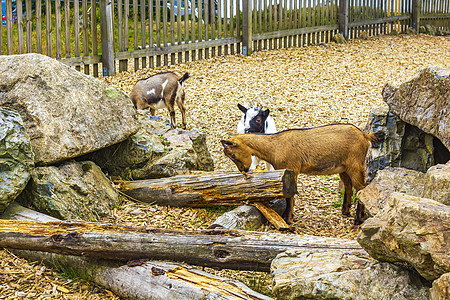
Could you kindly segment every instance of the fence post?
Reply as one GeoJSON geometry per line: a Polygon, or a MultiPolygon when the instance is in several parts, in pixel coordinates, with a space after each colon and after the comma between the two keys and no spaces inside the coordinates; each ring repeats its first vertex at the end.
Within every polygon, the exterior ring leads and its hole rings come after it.
{"type": "Polygon", "coordinates": [[[343,35],[346,40],[348,40],[349,31],[348,20],[349,4],[348,0],[339,0],[339,32],[343,35]]]}
{"type": "Polygon", "coordinates": [[[421,4],[420,0],[412,0],[412,10],[411,14],[412,22],[412,27],[417,31],[415,32],[419,33],[420,14],[421,4]]]}
{"type": "Polygon", "coordinates": [[[114,52],[113,25],[112,20],[112,13],[111,0],[100,0],[100,4],[99,6],[100,10],[101,32],[102,63],[103,67],[103,75],[106,76],[115,75],[114,52]]]}
{"type": "Polygon", "coordinates": [[[250,0],[243,0],[243,9],[242,16],[243,14],[242,23],[242,54],[246,56],[250,55],[252,52],[252,13],[251,4],[250,0]]]}

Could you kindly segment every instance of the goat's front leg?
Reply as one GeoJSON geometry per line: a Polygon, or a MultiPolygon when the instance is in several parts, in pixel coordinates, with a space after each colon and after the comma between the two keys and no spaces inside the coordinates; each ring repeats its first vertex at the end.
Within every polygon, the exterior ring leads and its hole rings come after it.
{"type": "Polygon", "coordinates": [[[173,105],[171,106],[168,105],[167,107],[169,111],[171,123],[171,128],[174,129],[176,128],[176,126],[175,111],[173,105]]]}

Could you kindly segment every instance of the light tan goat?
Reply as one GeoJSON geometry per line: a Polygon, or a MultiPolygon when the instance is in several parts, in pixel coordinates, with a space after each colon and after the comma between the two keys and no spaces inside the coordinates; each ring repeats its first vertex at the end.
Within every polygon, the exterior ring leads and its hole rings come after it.
{"type": "Polygon", "coordinates": [[[183,82],[190,76],[187,72],[181,77],[172,72],[162,72],[154,75],[148,78],[139,80],[135,85],[129,96],[137,109],[146,109],[150,107],[150,113],[153,117],[157,109],[166,108],[169,110],[172,128],[175,128],[176,124],[174,105],[176,103],[180,110],[182,115],[182,125],[183,129],[186,129],[186,115],[184,103],[185,95],[183,87],[183,82]]]}
{"type": "MultiPolygon", "coordinates": [[[[371,134],[367,134],[351,124],[336,124],[307,129],[294,129],[272,134],[242,134],[234,136],[230,139],[221,141],[224,148],[224,152],[236,165],[245,176],[252,162],[251,155],[256,156],[272,164],[275,169],[290,169],[294,171],[296,176],[301,173],[309,175],[328,175],[338,173],[344,184],[345,192],[342,210],[343,215],[349,215],[354,187],[356,192],[365,187],[365,165],[368,149],[373,142],[379,143],[384,141],[384,132],[380,131],[371,134]]],[[[292,223],[293,203],[292,199],[288,203],[286,211],[283,216],[288,223],[292,223]]],[[[364,207],[358,201],[354,224],[361,224],[362,220],[364,207]]]]}

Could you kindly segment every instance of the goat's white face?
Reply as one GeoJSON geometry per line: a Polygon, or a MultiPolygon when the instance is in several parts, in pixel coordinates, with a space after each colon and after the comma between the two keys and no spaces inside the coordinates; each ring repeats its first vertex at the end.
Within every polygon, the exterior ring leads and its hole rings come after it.
{"type": "Polygon", "coordinates": [[[239,109],[245,114],[238,125],[238,134],[247,133],[265,133],[266,121],[269,114],[269,110],[264,110],[259,107],[251,107],[247,109],[243,105],[238,104],[239,109]]]}
{"type": "Polygon", "coordinates": [[[220,140],[224,148],[224,154],[228,157],[235,163],[238,168],[240,172],[248,172],[252,162],[250,150],[248,147],[242,144],[237,141],[229,140],[220,140]]]}

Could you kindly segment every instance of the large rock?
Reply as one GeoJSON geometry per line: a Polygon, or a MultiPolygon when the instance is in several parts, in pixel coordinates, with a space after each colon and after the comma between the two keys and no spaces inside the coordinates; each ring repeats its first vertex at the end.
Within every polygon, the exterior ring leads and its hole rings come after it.
{"type": "Polygon", "coordinates": [[[382,170],[378,171],[377,175],[373,181],[365,188],[357,193],[358,198],[364,205],[369,217],[374,216],[383,209],[392,193],[397,192],[404,193],[412,196],[428,198],[450,206],[450,162],[444,165],[436,165],[432,167],[425,173],[403,168],[392,167],[388,167],[382,170]]]}
{"type": "Polygon", "coordinates": [[[429,286],[427,282],[420,279],[420,276],[404,267],[398,266],[392,264],[375,262],[366,255],[353,253],[346,253],[330,251],[312,253],[308,251],[288,251],[278,255],[272,262],[271,269],[274,275],[274,292],[279,299],[391,299],[409,299],[413,300],[428,299],[429,293],[429,286]]]}
{"type": "Polygon", "coordinates": [[[369,153],[367,161],[368,173],[367,171],[369,183],[375,176],[377,171],[383,169],[387,166],[400,167],[426,172],[432,166],[438,163],[446,163],[450,158],[450,153],[440,141],[439,139],[430,134],[428,134],[418,128],[403,121],[393,113],[386,107],[379,107],[372,110],[364,132],[374,132],[380,130],[384,131],[386,135],[385,141],[382,144],[374,145],[369,149],[369,153]]]}
{"type": "Polygon", "coordinates": [[[400,193],[393,193],[388,200],[388,204],[375,216],[366,220],[362,227],[362,231],[358,238],[358,242],[372,257],[380,261],[395,262],[406,262],[413,266],[424,278],[431,281],[439,278],[442,274],[450,272],[450,207],[430,199],[416,197],[400,193]]]}
{"type": "Polygon", "coordinates": [[[9,109],[19,112],[23,119],[35,156],[35,164],[40,165],[47,165],[94,151],[122,141],[126,139],[137,131],[139,124],[136,117],[136,111],[130,99],[122,93],[99,80],[81,73],[61,63],[56,60],[40,54],[26,54],[10,56],[0,56],[0,106],[9,109]]]}
{"type": "Polygon", "coordinates": [[[365,188],[358,192],[357,196],[359,201],[364,204],[366,212],[370,217],[374,216],[382,210],[388,202],[389,197],[395,192],[399,192],[414,196],[420,197],[423,196],[426,179],[425,173],[420,172],[403,168],[393,167],[389,167],[378,171],[374,180],[365,188]]]}
{"type": "Polygon", "coordinates": [[[417,127],[421,130],[436,137],[445,145],[448,150],[450,147],[450,72],[440,67],[436,66],[434,67],[424,68],[408,81],[403,83],[398,87],[387,84],[383,89],[382,93],[385,101],[389,106],[391,111],[398,116],[405,122],[417,127]]]}
{"type": "Polygon", "coordinates": [[[196,131],[189,131],[178,129],[171,130],[170,122],[166,118],[150,116],[146,111],[138,110],[138,117],[141,127],[137,133],[127,140],[123,142],[95,152],[80,158],[91,160],[100,166],[106,172],[112,176],[124,179],[131,180],[145,179],[167,177],[183,174],[190,170],[214,171],[214,166],[213,161],[206,145],[206,134],[196,131]]]}
{"type": "Polygon", "coordinates": [[[450,299],[450,273],[447,273],[443,275],[438,279],[433,282],[432,287],[430,290],[430,300],[443,300],[450,299]]]}
{"type": "Polygon", "coordinates": [[[423,193],[423,197],[430,198],[437,201],[450,206],[450,161],[444,165],[442,164],[436,165],[432,167],[427,171],[426,176],[426,182],[425,189],[423,193]]]}
{"type": "Polygon", "coordinates": [[[33,154],[31,150],[30,140],[24,129],[22,120],[19,114],[15,112],[6,110],[0,108],[0,214],[4,211],[9,204],[20,194],[25,187],[30,177],[30,170],[33,166],[33,154]]]}
{"type": "Polygon", "coordinates": [[[72,161],[68,161],[58,166],[47,166],[35,168],[32,172],[32,178],[25,191],[18,199],[19,202],[27,206],[33,206],[39,211],[47,214],[56,218],[67,220],[79,219],[87,221],[97,221],[104,217],[111,216],[113,208],[118,205],[118,195],[116,191],[97,165],[89,161],[78,162],[72,161]]]}

